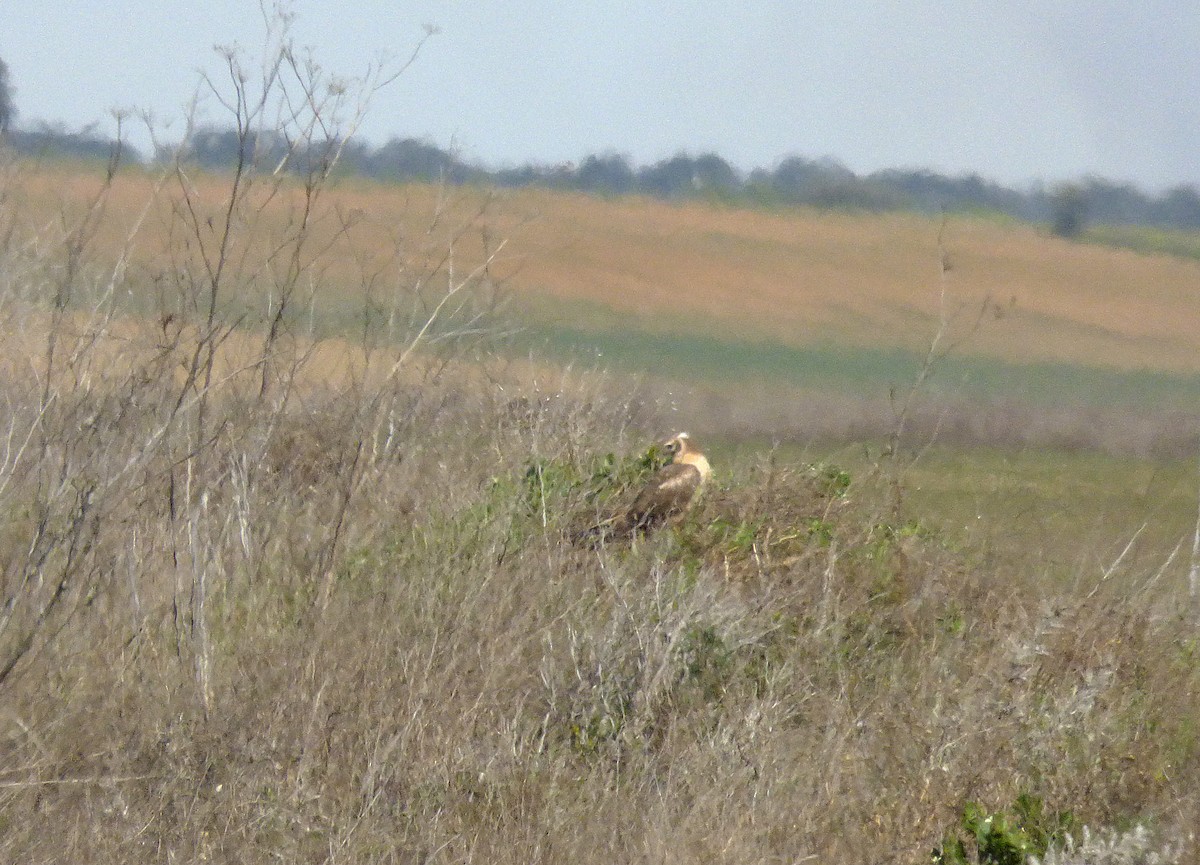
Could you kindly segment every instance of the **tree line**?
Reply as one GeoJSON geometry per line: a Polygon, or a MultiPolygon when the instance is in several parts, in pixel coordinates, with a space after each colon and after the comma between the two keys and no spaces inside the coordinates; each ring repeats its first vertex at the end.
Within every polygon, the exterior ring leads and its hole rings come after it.
{"type": "MultiPolygon", "coordinates": [[[[1049,224],[1054,232],[1068,237],[1080,233],[1086,224],[1141,225],[1200,231],[1200,193],[1193,185],[1181,185],[1154,196],[1132,185],[1094,177],[1048,187],[1010,188],[975,174],[949,176],[922,169],[891,169],[859,175],[832,158],[786,157],[772,167],[741,171],[717,154],[681,152],[652,164],[638,165],[625,155],[611,152],[588,155],[577,163],[531,164],[491,169],[423,139],[394,137],[378,147],[352,139],[342,148],[340,171],[386,182],[423,181],[515,187],[533,186],[611,196],[640,194],[667,200],[699,199],[749,206],[782,207],[798,206],[869,211],[970,212],[998,213],[1029,222],[1049,224]]],[[[184,158],[213,171],[233,166],[239,160],[280,161],[290,152],[291,166],[307,171],[310,159],[323,158],[323,154],[297,154],[282,137],[266,134],[244,137],[234,129],[200,128],[189,139],[184,158]]],[[[40,124],[23,130],[9,124],[6,143],[20,154],[74,158],[107,158],[116,143],[92,129],[73,131],[59,125],[40,124]]],[[[124,159],[149,163],[166,159],[174,147],[147,156],[124,144],[124,159]]]]}
{"type": "MultiPolygon", "coordinates": [[[[626,155],[610,152],[588,155],[581,162],[550,165],[528,163],[517,167],[490,169],[422,139],[394,137],[379,147],[351,140],[341,148],[341,170],[384,181],[429,181],[496,185],[503,187],[537,186],[615,196],[640,194],[671,200],[699,198],[752,206],[799,206],[876,211],[964,212],[975,211],[1004,214],[1023,221],[1049,224],[1056,234],[1075,237],[1090,222],[1112,225],[1141,225],[1188,230],[1200,230],[1200,193],[1194,185],[1179,185],[1159,195],[1149,195],[1134,186],[1097,177],[1020,191],[972,174],[952,177],[921,169],[890,169],[860,176],[834,159],[788,156],[773,167],[741,171],[716,154],[682,152],[652,164],[637,166],[626,155]]],[[[38,124],[22,129],[13,124],[17,114],[7,66],[0,58],[0,135],[12,149],[27,155],[86,159],[109,158],[118,143],[90,128],[74,131],[62,125],[38,124]]],[[[326,154],[297,154],[279,134],[241,135],[234,129],[209,128],[198,129],[188,141],[187,158],[202,166],[218,170],[248,159],[281,161],[289,152],[291,168],[306,171],[326,154]]],[[[176,147],[148,157],[121,141],[122,158],[136,163],[174,158],[176,147]]]]}

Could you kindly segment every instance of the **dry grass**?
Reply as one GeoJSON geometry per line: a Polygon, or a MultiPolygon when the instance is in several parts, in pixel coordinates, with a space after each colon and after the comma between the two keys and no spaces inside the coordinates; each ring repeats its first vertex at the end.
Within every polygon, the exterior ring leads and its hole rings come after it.
{"type": "MultiPolygon", "coordinates": [[[[1195,635],[1180,569],[1128,572],[1052,587],[961,551],[894,505],[887,475],[842,478],[834,469],[768,462],[722,479],[680,528],[629,546],[583,551],[568,543],[572,521],[592,507],[597,475],[620,477],[638,453],[625,406],[583,407],[580,395],[551,400],[518,420],[490,391],[455,386],[407,405],[389,446],[362,460],[339,544],[330,546],[330,518],[345,502],[346,471],[363,442],[361,396],[311,390],[305,409],[265,416],[241,401],[214,404],[224,430],[196,468],[197,499],[170,504],[167,465],[104,506],[85,532],[87,546],[41,566],[47,581],[68,573],[82,590],[5,678],[0,803],[5,859],[22,862],[172,860],[411,862],[646,861],[923,861],[969,800],[999,809],[1025,791],[1096,826],[1140,818],[1168,831],[1198,818],[1195,635]],[[193,576],[208,567],[206,696],[198,684],[193,576]],[[542,466],[536,490],[527,468],[542,466]]],[[[134,416],[107,415],[95,436],[108,444],[87,465],[110,479],[146,434],[134,416]]],[[[37,502],[38,490],[16,475],[6,497],[7,575],[18,574],[30,536],[15,501],[37,502]]]]}
{"type": "MultiPolygon", "coordinates": [[[[930,529],[897,495],[887,466],[847,479],[834,468],[773,459],[725,472],[682,526],[634,545],[582,550],[569,543],[575,525],[636,480],[642,437],[631,408],[586,386],[552,395],[438,364],[400,380],[357,374],[331,388],[297,370],[296,400],[263,401],[233,376],[208,404],[209,438],[191,438],[192,413],[161,433],[181,386],[176,359],[115,365],[93,322],[70,319],[71,370],[105,369],[104,381],[71,380],[37,421],[37,379],[6,379],[14,427],[38,446],[6,464],[3,506],[5,595],[17,617],[5,622],[0,807],[5,859],[22,862],[163,860],[429,862],[924,860],[970,800],[998,810],[1024,791],[1099,827],[1141,818],[1165,833],[1198,817],[1195,638],[1181,567],[1128,569],[1052,584],[971,551],[930,529]]],[[[299,352],[321,370],[322,352],[299,352]]]]}

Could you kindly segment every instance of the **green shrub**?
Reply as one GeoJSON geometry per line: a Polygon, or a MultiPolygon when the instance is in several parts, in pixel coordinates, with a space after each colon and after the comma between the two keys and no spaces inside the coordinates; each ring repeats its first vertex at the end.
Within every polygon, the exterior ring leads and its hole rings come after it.
{"type": "Polygon", "coordinates": [[[1040,797],[1022,792],[1008,811],[990,812],[976,802],[969,802],[964,807],[959,827],[947,834],[942,846],[934,850],[932,858],[933,865],[966,865],[977,862],[983,865],[1024,865],[1030,856],[1042,856],[1051,845],[1067,837],[1077,823],[1071,812],[1048,812],[1040,797]]]}

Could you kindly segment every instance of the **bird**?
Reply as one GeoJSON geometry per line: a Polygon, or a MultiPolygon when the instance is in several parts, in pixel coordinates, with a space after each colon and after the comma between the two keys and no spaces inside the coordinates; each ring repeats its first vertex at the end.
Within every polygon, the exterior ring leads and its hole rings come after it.
{"type": "Polygon", "coordinates": [[[628,507],[583,533],[582,537],[604,539],[647,534],[685,513],[712,472],[709,461],[687,432],[679,432],[661,444],[663,451],[671,457],[670,462],[654,473],[628,507]]]}

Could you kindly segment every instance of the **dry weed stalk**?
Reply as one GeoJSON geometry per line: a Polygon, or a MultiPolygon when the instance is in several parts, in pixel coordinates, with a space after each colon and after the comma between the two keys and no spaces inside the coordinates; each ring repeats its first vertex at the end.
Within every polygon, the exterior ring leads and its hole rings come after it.
{"type": "Polygon", "coordinates": [[[1189,586],[1189,595],[1194,605],[1200,597],[1200,487],[1197,491],[1197,520],[1193,536],[1188,582],[1189,586]]]}
{"type": "Polygon", "coordinates": [[[945,236],[949,218],[944,214],[937,235],[938,281],[938,324],[917,373],[906,389],[897,409],[897,398],[894,388],[890,396],[894,418],[893,426],[889,434],[885,453],[890,456],[897,456],[909,419],[918,398],[940,361],[959,348],[978,331],[990,306],[991,297],[984,297],[974,318],[962,334],[951,340],[951,329],[967,308],[963,303],[951,312],[949,305],[949,277],[951,266],[945,236]]]}

